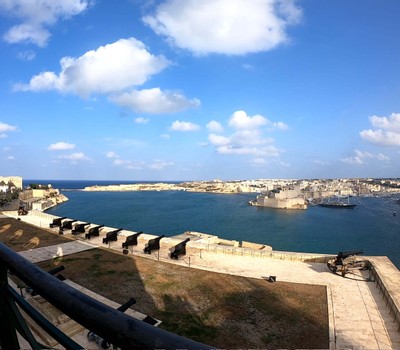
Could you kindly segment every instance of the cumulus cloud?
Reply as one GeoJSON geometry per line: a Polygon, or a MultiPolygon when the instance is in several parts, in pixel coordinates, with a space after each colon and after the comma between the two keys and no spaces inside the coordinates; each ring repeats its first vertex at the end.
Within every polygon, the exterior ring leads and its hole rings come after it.
{"type": "Polygon", "coordinates": [[[234,112],[229,121],[229,126],[233,127],[237,129],[253,129],[267,124],[268,120],[264,117],[260,115],[256,115],[252,117],[248,116],[245,111],[237,111],[235,112],[234,112]]]}
{"type": "Polygon", "coordinates": [[[19,91],[36,91],[34,92],[54,90],[64,93],[71,93],[76,94],[82,97],[88,97],[92,94],[97,93],[104,94],[120,92],[125,89],[140,85],[147,81],[152,75],[160,72],[169,65],[169,61],[162,56],[155,56],[150,53],[142,42],[133,38],[121,39],[113,43],[100,47],[96,50],[89,51],[77,58],[69,57],[65,57],[60,60],[61,71],[57,74],[53,72],[49,71],[44,72],[31,78],[29,84],[18,84],[14,86],[14,90],[19,91]]]}
{"type": "Polygon", "coordinates": [[[60,159],[70,160],[72,164],[75,164],[79,162],[80,161],[87,161],[91,159],[82,152],[78,152],[68,155],[62,155],[57,157],[60,159]]]}
{"type": "Polygon", "coordinates": [[[219,122],[212,120],[206,125],[207,129],[211,132],[220,133],[224,131],[224,130],[223,126],[219,122]]]}
{"type": "Polygon", "coordinates": [[[157,34],[163,36],[174,46],[191,51],[196,54],[206,54],[213,53],[235,55],[240,55],[271,50],[277,46],[288,41],[286,30],[288,26],[299,22],[302,12],[295,4],[294,0],[254,0],[250,1],[236,0],[166,0],[157,6],[153,14],[143,17],[143,21],[157,34]]]}
{"type": "Polygon", "coordinates": [[[65,0],[61,1],[47,0],[0,0],[0,11],[3,11],[10,16],[20,19],[21,23],[10,28],[3,36],[4,40],[10,43],[31,43],[41,47],[45,46],[51,34],[48,29],[61,19],[65,19],[79,14],[85,11],[90,5],[91,0],[65,0]]]}
{"type": "Polygon", "coordinates": [[[152,89],[136,90],[111,97],[111,100],[121,106],[127,107],[139,113],[159,114],[164,113],[175,113],[186,109],[200,106],[200,101],[196,99],[189,100],[179,92],[169,91],[163,91],[159,88],[150,88],[152,89]]]}
{"type": "Polygon", "coordinates": [[[3,124],[0,120],[0,138],[4,138],[7,137],[8,132],[12,132],[17,130],[17,127],[15,126],[4,123],[3,124]]]}
{"type": "Polygon", "coordinates": [[[348,157],[340,159],[342,162],[350,164],[365,164],[366,159],[375,159],[379,161],[390,161],[390,158],[382,153],[374,154],[364,151],[365,152],[356,149],[355,151],[355,155],[351,157],[348,157]]]}
{"type": "Polygon", "coordinates": [[[72,144],[64,142],[56,142],[58,143],[51,144],[48,148],[49,151],[53,151],[66,150],[73,149],[75,148],[75,144],[72,144]]]}
{"type": "Polygon", "coordinates": [[[367,141],[377,144],[385,146],[400,146],[400,113],[392,113],[389,117],[383,116],[384,117],[374,116],[369,117],[370,122],[375,129],[362,130],[360,133],[361,138],[367,141]]]}
{"type": "Polygon", "coordinates": [[[273,145],[274,141],[273,139],[264,135],[263,127],[269,127],[269,132],[277,128],[273,125],[277,123],[272,122],[268,119],[260,115],[250,116],[244,111],[240,110],[233,113],[228,121],[228,126],[235,130],[229,136],[221,135],[215,131],[209,134],[208,139],[209,143],[215,147],[217,152],[221,154],[253,155],[258,158],[267,157],[277,157],[282,151],[273,145]]]}
{"type": "Polygon", "coordinates": [[[190,131],[195,131],[200,129],[200,126],[194,123],[182,121],[178,121],[178,120],[173,122],[170,128],[170,130],[175,131],[181,131],[185,132],[190,131]]]}

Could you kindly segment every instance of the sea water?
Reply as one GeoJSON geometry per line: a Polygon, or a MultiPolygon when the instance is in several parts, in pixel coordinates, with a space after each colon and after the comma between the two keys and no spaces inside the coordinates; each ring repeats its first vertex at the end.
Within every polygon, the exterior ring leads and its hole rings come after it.
{"type": "Polygon", "coordinates": [[[255,198],[255,194],[223,194],[176,191],[111,192],[86,192],[77,189],[96,184],[104,185],[124,182],[98,181],[52,181],[42,183],[51,183],[54,188],[59,188],[70,200],[46,211],[51,214],[133,231],[142,231],[150,234],[172,236],[189,230],[211,234],[227,239],[260,243],[272,246],[274,250],[336,254],[340,251],[359,249],[363,250],[365,255],[381,255],[388,256],[396,266],[400,269],[400,216],[392,215],[396,210],[400,212],[400,206],[397,202],[399,196],[378,197],[364,198],[359,196],[351,199],[358,206],[354,209],[335,209],[311,206],[306,210],[284,210],[249,206],[248,201],[255,198]]]}

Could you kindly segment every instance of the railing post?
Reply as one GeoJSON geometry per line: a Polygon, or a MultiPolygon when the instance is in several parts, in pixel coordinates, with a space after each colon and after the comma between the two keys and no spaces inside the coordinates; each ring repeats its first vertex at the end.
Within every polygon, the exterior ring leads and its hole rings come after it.
{"type": "Polygon", "coordinates": [[[13,312],[9,303],[9,299],[7,295],[8,283],[7,269],[5,265],[0,260],[0,344],[2,349],[19,349],[19,344],[16,332],[16,327],[15,318],[13,312]]]}

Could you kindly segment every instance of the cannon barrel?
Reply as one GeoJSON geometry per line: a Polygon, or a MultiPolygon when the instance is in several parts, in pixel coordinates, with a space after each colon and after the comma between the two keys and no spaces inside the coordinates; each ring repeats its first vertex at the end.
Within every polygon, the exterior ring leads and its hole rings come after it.
{"type": "Polygon", "coordinates": [[[72,233],[84,233],[85,231],[85,226],[90,225],[90,223],[78,223],[77,225],[76,223],[71,232],[72,233]]]}
{"type": "Polygon", "coordinates": [[[348,251],[340,252],[338,253],[337,258],[344,259],[350,256],[362,254],[364,252],[361,250],[351,250],[353,251],[348,251]]]}
{"type": "Polygon", "coordinates": [[[116,309],[122,312],[125,312],[128,308],[136,303],[136,300],[134,298],[130,298],[130,299],[119,307],[116,309]]]}
{"type": "Polygon", "coordinates": [[[121,228],[119,229],[107,232],[105,238],[103,238],[103,243],[106,244],[110,241],[117,241],[118,237],[118,233],[124,229],[121,228]]]}
{"type": "Polygon", "coordinates": [[[137,240],[139,235],[140,235],[144,232],[142,231],[139,232],[126,237],[126,241],[122,243],[122,248],[128,248],[128,246],[132,245],[136,245],[138,244],[137,240]]]}
{"type": "Polygon", "coordinates": [[[103,227],[105,226],[103,225],[99,225],[94,227],[93,227],[89,229],[89,231],[85,236],[86,239],[90,239],[93,236],[99,236],[99,230],[103,227]]]}
{"type": "Polygon", "coordinates": [[[175,244],[174,250],[171,254],[171,258],[173,259],[177,259],[180,257],[178,256],[185,255],[186,253],[186,244],[189,240],[190,242],[190,238],[188,238],[183,241],[176,245],[175,244]]]}
{"type": "Polygon", "coordinates": [[[64,265],[61,265],[57,267],[48,271],[49,274],[53,275],[57,274],[57,273],[62,271],[66,269],[65,268],[64,265]]]}
{"type": "Polygon", "coordinates": [[[79,220],[66,220],[64,221],[63,222],[61,228],[64,229],[72,229],[72,223],[76,222],[77,221],[79,220]]]}
{"type": "Polygon", "coordinates": [[[50,229],[51,228],[59,226],[61,226],[61,221],[67,218],[65,217],[59,217],[61,218],[57,218],[53,219],[52,223],[49,224],[50,229]]]}
{"type": "Polygon", "coordinates": [[[144,249],[144,253],[149,254],[154,250],[159,250],[160,248],[160,240],[166,236],[164,235],[158,237],[157,238],[151,239],[149,241],[144,249]]]}

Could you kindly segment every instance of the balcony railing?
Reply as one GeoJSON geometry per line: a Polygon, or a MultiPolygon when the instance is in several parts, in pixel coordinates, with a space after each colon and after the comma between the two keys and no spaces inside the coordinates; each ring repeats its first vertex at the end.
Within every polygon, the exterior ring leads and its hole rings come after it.
{"type": "Polygon", "coordinates": [[[17,332],[28,342],[33,349],[42,349],[46,347],[36,340],[17,306],[24,310],[39,326],[56,340],[59,344],[67,349],[82,349],[83,347],[56,328],[53,324],[44,317],[8,284],[8,271],[19,277],[28,286],[59,310],[84,327],[121,349],[210,349],[211,347],[160,329],[116,310],[77,290],[33,264],[0,242],[0,344],[2,349],[20,349],[17,332]]]}

